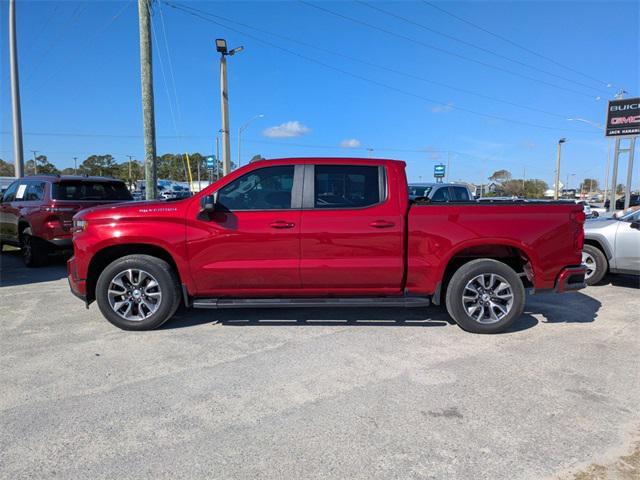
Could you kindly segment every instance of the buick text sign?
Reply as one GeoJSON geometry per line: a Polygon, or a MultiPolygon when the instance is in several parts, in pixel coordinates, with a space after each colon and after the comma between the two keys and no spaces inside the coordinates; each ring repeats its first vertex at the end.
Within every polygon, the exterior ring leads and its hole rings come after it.
{"type": "Polygon", "coordinates": [[[606,136],[632,136],[640,134],[640,98],[632,98],[609,101],[606,124],[606,136]]]}
{"type": "Polygon", "coordinates": [[[443,165],[435,165],[434,168],[434,177],[437,178],[443,178],[445,175],[445,166],[443,165]]]}

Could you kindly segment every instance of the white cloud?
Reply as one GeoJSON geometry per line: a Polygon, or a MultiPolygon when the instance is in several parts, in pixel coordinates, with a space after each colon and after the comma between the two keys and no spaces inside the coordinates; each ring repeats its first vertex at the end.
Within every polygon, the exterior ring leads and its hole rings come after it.
{"type": "Polygon", "coordinates": [[[437,105],[431,108],[431,112],[436,113],[446,113],[452,111],[454,108],[453,103],[446,103],[448,104],[443,104],[437,105]]]}
{"type": "Polygon", "coordinates": [[[353,138],[351,139],[347,139],[343,140],[340,144],[341,147],[346,148],[357,148],[361,146],[361,142],[357,139],[353,138]]]}
{"type": "Polygon", "coordinates": [[[277,126],[273,126],[268,128],[263,131],[263,136],[271,138],[283,138],[296,137],[301,136],[311,131],[311,129],[297,121],[289,121],[284,123],[277,126]]]}

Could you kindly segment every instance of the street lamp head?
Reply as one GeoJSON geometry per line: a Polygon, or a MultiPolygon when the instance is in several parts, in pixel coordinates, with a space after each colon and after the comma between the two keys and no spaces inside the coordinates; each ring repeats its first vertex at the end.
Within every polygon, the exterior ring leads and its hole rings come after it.
{"type": "Polygon", "coordinates": [[[227,48],[227,43],[225,39],[216,39],[215,42],[217,52],[222,53],[220,54],[225,55],[228,53],[227,48]]]}
{"type": "Polygon", "coordinates": [[[228,54],[232,56],[233,55],[242,51],[244,48],[242,45],[231,50],[228,54]]]}
{"type": "Polygon", "coordinates": [[[565,143],[567,140],[567,139],[563,137],[564,138],[560,138],[558,141],[559,144],[565,143]]]}

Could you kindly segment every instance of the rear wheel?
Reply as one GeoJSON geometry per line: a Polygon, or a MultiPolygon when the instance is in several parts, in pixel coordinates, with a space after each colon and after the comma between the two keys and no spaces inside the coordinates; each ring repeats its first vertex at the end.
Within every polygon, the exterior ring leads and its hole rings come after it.
{"type": "Polygon", "coordinates": [[[516,272],[504,263],[490,259],[478,259],[465,264],[456,271],[449,282],[446,294],[446,301],[447,311],[461,328],[472,333],[497,333],[505,330],[523,313],[525,300],[525,293],[523,284],[516,272]]]}
{"type": "Polygon", "coordinates": [[[608,269],[608,262],[606,257],[600,249],[592,245],[586,244],[583,246],[582,261],[587,267],[587,271],[585,275],[585,283],[588,285],[594,285],[601,281],[608,269]]]}
{"type": "Polygon", "coordinates": [[[48,260],[48,256],[50,249],[46,242],[29,234],[23,233],[20,238],[20,243],[24,264],[28,267],[38,267],[46,264],[48,260]]]}
{"type": "Polygon", "coordinates": [[[157,328],[173,316],[180,303],[180,291],[178,278],[168,263],[158,258],[146,255],[130,255],[118,259],[107,266],[99,276],[96,286],[96,300],[101,312],[109,322],[122,329],[129,330],[149,330],[157,328]]]}

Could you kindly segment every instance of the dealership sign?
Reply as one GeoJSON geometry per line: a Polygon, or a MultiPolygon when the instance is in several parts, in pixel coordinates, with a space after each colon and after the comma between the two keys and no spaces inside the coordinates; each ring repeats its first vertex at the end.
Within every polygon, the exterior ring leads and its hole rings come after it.
{"type": "Polygon", "coordinates": [[[434,177],[437,178],[441,178],[445,177],[445,165],[435,165],[434,168],[434,177]]]}
{"type": "Polygon", "coordinates": [[[607,115],[605,136],[632,136],[640,134],[640,98],[632,98],[630,99],[609,100],[607,115]]]}

